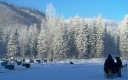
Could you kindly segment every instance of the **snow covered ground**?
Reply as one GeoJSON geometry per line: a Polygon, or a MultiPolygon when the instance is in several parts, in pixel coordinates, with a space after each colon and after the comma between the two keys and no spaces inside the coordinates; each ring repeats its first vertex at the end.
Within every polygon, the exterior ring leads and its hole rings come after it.
{"type": "MultiPolygon", "coordinates": [[[[104,60],[102,59],[92,59],[90,60],[70,60],[60,61],[56,61],[52,63],[34,64],[31,65],[31,68],[27,69],[24,67],[16,65],[15,70],[8,70],[3,68],[5,67],[0,66],[0,80],[109,80],[105,78],[104,77],[103,66],[104,60]],[[69,61],[72,61],[76,64],[69,64],[68,65],[69,61]]],[[[128,74],[127,70],[123,71],[122,72],[122,77],[120,78],[116,77],[115,76],[113,80],[128,80],[128,74]]]]}

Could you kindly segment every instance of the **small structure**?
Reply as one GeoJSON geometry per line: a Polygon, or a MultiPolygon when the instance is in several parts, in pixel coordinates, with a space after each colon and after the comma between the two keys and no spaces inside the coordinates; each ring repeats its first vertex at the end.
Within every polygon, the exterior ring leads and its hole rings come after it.
{"type": "Polygon", "coordinates": [[[41,63],[41,60],[37,59],[36,61],[37,63],[41,63]]]}
{"type": "Polygon", "coordinates": [[[23,62],[22,66],[27,67],[25,68],[30,68],[31,67],[30,62],[30,61],[31,60],[27,59],[23,62]]]}
{"type": "Polygon", "coordinates": [[[74,64],[71,60],[70,64],[74,64]]]}
{"type": "Polygon", "coordinates": [[[16,63],[18,64],[16,65],[21,65],[22,63],[21,59],[20,61],[19,59],[16,63]]]}
{"type": "Polygon", "coordinates": [[[15,61],[11,60],[5,65],[5,69],[13,70],[14,69],[15,61]]]}

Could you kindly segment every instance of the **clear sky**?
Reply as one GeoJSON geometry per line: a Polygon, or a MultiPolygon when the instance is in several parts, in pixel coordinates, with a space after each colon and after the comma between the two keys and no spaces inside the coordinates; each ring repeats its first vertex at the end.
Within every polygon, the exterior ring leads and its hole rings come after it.
{"type": "Polygon", "coordinates": [[[77,15],[81,17],[84,17],[93,18],[98,16],[98,14],[102,14],[102,17],[106,19],[118,20],[122,20],[124,17],[124,16],[128,14],[128,0],[0,0],[1,1],[6,1],[6,2],[20,6],[28,7],[37,9],[41,11],[45,12],[46,6],[47,4],[52,2],[53,5],[56,9],[57,13],[61,15],[62,14],[63,14],[65,18],[69,18],[71,16],[73,17],[77,15]]]}

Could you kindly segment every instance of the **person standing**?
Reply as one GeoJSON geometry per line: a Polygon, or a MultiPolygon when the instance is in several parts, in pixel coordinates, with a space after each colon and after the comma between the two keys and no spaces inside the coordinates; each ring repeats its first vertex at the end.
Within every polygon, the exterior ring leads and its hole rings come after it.
{"type": "Polygon", "coordinates": [[[120,58],[121,57],[116,57],[116,61],[117,71],[118,77],[121,77],[121,74],[122,62],[120,58]]]}
{"type": "Polygon", "coordinates": [[[107,78],[113,78],[114,67],[114,63],[115,64],[113,59],[111,55],[108,55],[108,57],[105,61],[104,66],[104,71],[106,72],[107,78]]]}

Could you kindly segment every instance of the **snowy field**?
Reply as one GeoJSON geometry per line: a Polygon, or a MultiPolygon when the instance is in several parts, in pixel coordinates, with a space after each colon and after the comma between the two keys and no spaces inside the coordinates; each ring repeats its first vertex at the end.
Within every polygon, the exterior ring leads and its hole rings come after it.
{"type": "MultiPolygon", "coordinates": [[[[72,60],[75,64],[69,64],[69,61],[71,60],[62,61],[56,61],[52,63],[46,63],[40,64],[36,63],[31,65],[31,68],[27,69],[24,67],[17,65],[16,64],[15,70],[8,70],[3,68],[5,67],[0,66],[0,80],[109,80],[105,78],[104,77],[103,66],[104,60],[102,59],[93,59],[89,60],[72,60]]],[[[116,77],[115,76],[113,80],[128,80],[128,74],[127,70],[123,70],[122,73],[122,77],[120,78],[116,77]]],[[[123,63],[127,63],[125,62],[127,61],[123,62],[123,63]]]]}

